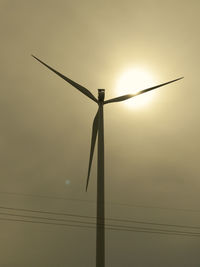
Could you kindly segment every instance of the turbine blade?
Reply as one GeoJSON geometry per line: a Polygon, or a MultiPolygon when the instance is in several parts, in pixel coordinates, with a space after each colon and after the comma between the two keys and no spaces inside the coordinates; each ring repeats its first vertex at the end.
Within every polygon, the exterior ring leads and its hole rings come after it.
{"type": "Polygon", "coordinates": [[[166,85],[173,82],[177,81],[184,78],[185,77],[183,77],[173,80],[170,81],[165,83],[154,86],[140,91],[134,94],[129,94],[121,96],[108,100],[104,101],[104,104],[115,102],[120,102],[128,99],[139,95],[155,89],[166,85]]]}
{"type": "Polygon", "coordinates": [[[85,95],[97,103],[98,103],[97,99],[95,97],[89,90],[77,83],[73,81],[67,77],[57,71],[39,59],[33,55],[31,56],[34,58],[49,69],[59,76],[73,86],[85,95]]]}
{"type": "Polygon", "coordinates": [[[92,133],[91,141],[90,156],[89,163],[88,172],[86,186],[86,192],[88,187],[89,181],[90,173],[93,157],[94,151],[96,140],[98,129],[98,116],[99,110],[98,110],[93,122],[92,133]]]}

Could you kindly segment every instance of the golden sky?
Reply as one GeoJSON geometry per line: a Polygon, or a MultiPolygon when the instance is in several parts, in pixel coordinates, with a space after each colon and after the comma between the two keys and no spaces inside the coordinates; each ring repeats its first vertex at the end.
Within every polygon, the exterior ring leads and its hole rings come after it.
{"type": "MultiPolygon", "coordinates": [[[[153,98],[148,104],[136,109],[128,109],[121,103],[112,104],[105,106],[105,145],[106,213],[107,217],[171,224],[200,226],[199,192],[200,184],[200,173],[199,158],[200,144],[199,137],[200,133],[199,120],[200,109],[199,72],[199,51],[200,43],[199,30],[200,20],[199,16],[200,2],[196,0],[187,1],[141,0],[124,1],[112,0],[102,1],[82,0],[34,0],[0,0],[0,33],[1,39],[0,60],[1,86],[0,109],[1,131],[0,135],[1,157],[0,186],[0,207],[7,207],[68,213],[91,216],[95,216],[96,187],[96,156],[93,164],[88,192],[85,191],[92,121],[97,109],[96,105],[75,89],[33,59],[30,55],[34,54],[59,71],[89,89],[96,97],[98,88],[106,88],[106,98],[118,96],[117,81],[126,70],[138,67],[148,71],[155,79],[155,85],[183,76],[183,80],[156,90],[153,98]]],[[[86,229],[1,220],[7,218],[19,218],[0,214],[0,247],[1,252],[0,266],[11,267],[78,267],[95,265],[95,229],[86,229]]],[[[106,231],[106,262],[109,267],[133,266],[142,267],[200,267],[199,247],[200,243],[199,237],[194,237],[114,231],[106,231]]],[[[23,216],[26,212],[12,211],[23,216]]]]}

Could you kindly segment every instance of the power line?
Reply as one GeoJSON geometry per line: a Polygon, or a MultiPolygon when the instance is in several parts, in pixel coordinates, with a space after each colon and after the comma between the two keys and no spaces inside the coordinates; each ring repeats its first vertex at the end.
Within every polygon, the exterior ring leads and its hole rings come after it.
{"type": "MultiPolygon", "coordinates": [[[[11,195],[21,196],[26,197],[43,198],[50,199],[54,199],[68,201],[83,202],[87,202],[92,204],[96,204],[96,201],[91,200],[79,199],[72,198],[68,198],[57,196],[41,195],[37,194],[33,194],[14,192],[5,192],[1,191],[0,194],[11,195]]],[[[113,202],[105,202],[106,205],[112,205],[123,206],[139,208],[150,209],[170,210],[179,211],[196,213],[200,213],[200,210],[194,209],[175,208],[166,207],[156,206],[152,206],[137,204],[132,204],[113,202]]]]}
{"type": "MultiPolygon", "coordinates": [[[[114,227],[104,227],[108,230],[119,231],[137,232],[148,233],[157,234],[172,235],[196,237],[200,237],[200,233],[190,232],[173,231],[169,231],[158,229],[143,228],[137,227],[133,227],[130,229],[126,229],[114,227]]],[[[20,219],[2,218],[0,216],[0,220],[5,221],[18,222],[22,222],[38,224],[42,224],[60,226],[65,226],[79,228],[83,228],[93,229],[97,228],[92,226],[78,225],[62,223],[55,223],[51,222],[37,221],[20,219]]]]}
{"type": "Polygon", "coordinates": [[[46,217],[36,216],[26,215],[16,214],[12,213],[0,212],[0,215],[5,215],[17,217],[28,218],[34,219],[47,220],[51,221],[64,222],[70,222],[74,223],[87,224],[94,225],[95,227],[96,223],[92,222],[76,221],[77,220],[64,219],[52,218],[46,217]]]}
{"type": "MultiPolygon", "coordinates": [[[[38,219],[54,221],[61,222],[70,222],[74,223],[89,224],[95,226],[96,226],[96,223],[92,222],[85,222],[73,220],[65,219],[58,219],[46,217],[36,216],[25,215],[9,213],[4,212],[0,212],[0,215],[5,215],[19,217],[25,218],[38,219]]],[[[118,225],[106,224],[106,226],[111,227],[117,227],[130,229],[135,227],[124,225],[118,225]]],[[[150,230],[150,229],[154,230],[156,229],[150,228],[142,228],[145,229],[150,230]]],[[[166,230],[168,233],[168,231],[176,232],[178,231],[170,230],[166,230]]],[[[165,229],[157,229],[160,230],[164,230],[165,232],[165,229]]],[[[162,225],[163,227],[165,224],[162,225]]],[[[159,224],[160,226],[161,226],[161,224],[159,224]]],[[[101,225],[100,223],[99,225],[101,225]]],[[[191,231],[190,233],[192,233],[191,231]]]]}
{"type": "Polygon", "coordinates": [[[53,199],[69,201],[84,202],[86,202],[94,204],[97,202],[90,200],[85,200],[72,198],[68,198],[57,196],[42,195],[38,194],[30,194],[26,193],[12,192],[0,192],[0,194],[11,195],[13,195],[27,197],[40,198],[53,199]]]}
{"type": "MultiPolygon", "coordinates": [[[[0,209],[16,211],[20,211],[27,212],[43,214],[61,216],[67,216],[84,219],[96,219],[96,217],[92,216],[76,215],[78,214],[64,213],[52,212],[48,211],[36,210],[29,209],[15,208],[10,207],[0,206],[0,209]]],[[[153,222],[149,222],[134,220],[119,219],[113,218],[106,218],[107,221],[113,221],[127,223],[131,223],[148,225],[166,227],[171,227],[193,229],[200,229],[200,227],[198,226],[193,226],[174,224],[170,224],[153,222]]],[[[22,216],[32,218],[36,217],[37,216],[23,215],[22,215],[7,213],[0,212],[0,214],[16,216],[22,216]]],[[[67,221],[64,219],[41,217],[37,217],[37,218],[41,219],[45,218],[44,219],[59,221],[67,221]]],[[[130,227],[132,226],[124,225],[111,225],[109,226],[126,227],[130,227]]],[[[94,222],[81,222],[79,220],[78,223],[82,223],[95,224],[94,222]]],[[[78,222],[77,221],[71,220],[69,221],[74,222],[78,222]]],[[[67,220],[68,222],[69,220],[69,219],[67,220]]]]}

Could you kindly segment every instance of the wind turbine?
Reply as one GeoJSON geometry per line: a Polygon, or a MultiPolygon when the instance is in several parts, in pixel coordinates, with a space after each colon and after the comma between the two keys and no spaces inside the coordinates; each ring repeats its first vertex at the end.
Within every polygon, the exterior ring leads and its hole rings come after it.
{"type": "Polygon", "coordinates": [[[98,133],[97,166],[97,200],[96,233],[96,267],[105,267],[105,220],[104,187],[104,129],[103,110],[103,106],[106,104],[124,101],[128,99],[158,88],[182,79],[183,77],[172,80],[149,88],[140,91],[134,94],[130,94],[124,95],[104,101],[105,95],[105,89],[98,89],[98,99],[87,89],[81,85],[73,81],[48,65],[33,55],[31,56],[52,71],[73,86],[85,95],[92,100],[98,104],[98,110],[94,118],[93,122],[90,153],[88,172],[86,184],[86,192],[88,187],[92,162],[97,135],[98,133]]]}

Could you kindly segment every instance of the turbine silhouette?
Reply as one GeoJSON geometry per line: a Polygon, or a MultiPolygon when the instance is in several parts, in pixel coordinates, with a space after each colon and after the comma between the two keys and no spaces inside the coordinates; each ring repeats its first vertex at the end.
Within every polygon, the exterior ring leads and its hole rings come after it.
{"type": "Polygon", "coordinates": [[[105,267],[105,215],[104,192],[104,133],[103,110],[103,106],[109,103],[120,102],[139,95],[158,88],[182,79],[183,77],[172,80],[149,88],[140,91],[134,94],[130,94],[124,95],[104,101],[105,93],[105,89],[98,89],[98,99],[87,89],[81,85],[73,81],[48,65],[33,55],[31,56],[52,71],[73,86],[89,98],[98,104],[98,110],[94,118],[93,122],[91,142],[90,154],[88,171],[86,185],[86,192],[88,187],[89,181],[92,162],[97,135],[98,134],[97,171],[97,200],[96,233],[96,267],[105,267]]]}

